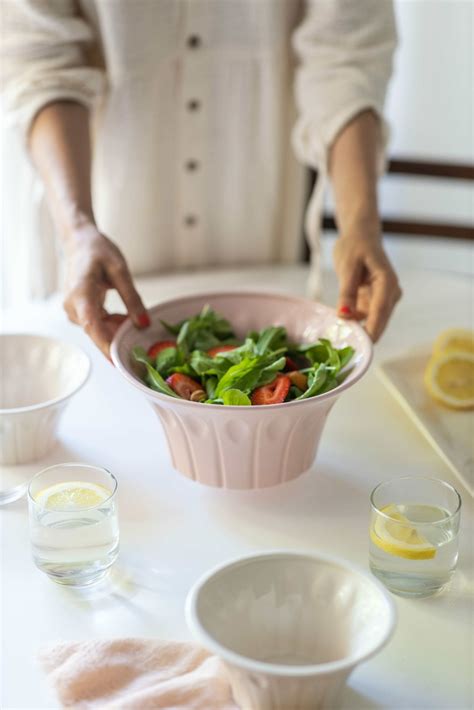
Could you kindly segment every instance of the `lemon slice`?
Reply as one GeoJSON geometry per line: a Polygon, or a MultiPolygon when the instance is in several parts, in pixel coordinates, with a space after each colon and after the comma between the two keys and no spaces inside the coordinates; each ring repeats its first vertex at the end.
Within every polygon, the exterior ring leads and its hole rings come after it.
{"type": "Polygon", "coordinates": [[[434,355],[443,351],[461,351],[474,353],[474,331],[466,329],[454,328],[442,332],[437,338],[433,346],[434,355]]]}
{"type": "Polygon", "coordinates": [[[374,544],[388,554],[414,560],[433,559],[436,554],[436,547],[431,544],[420,534],[409,520],[399,510],[396,505],[392,504],[380,509],[383,514],[390,517],[377,516],[370,530],[370,538],[374,544]]]}
{"type": "Polygon", "coordinates": [[[70,511],[79,510],[96,506],[103,502],[111,495],[111,491],[100,485],[92,483],[80,481],[67,481],[50,486],[38,493],[35,497],[35,502],[42,507],[49,510],[57,510],[70,511]]]}
{"type": "Polygon", "coordinates": [[[448,350],[432,356],[428,364],[424,376],[425,385],[428,391],[436,400],[449,407],[456,409],[470,409],[474,407],[474,353],[462,351],[452,351],[448,350]]]}

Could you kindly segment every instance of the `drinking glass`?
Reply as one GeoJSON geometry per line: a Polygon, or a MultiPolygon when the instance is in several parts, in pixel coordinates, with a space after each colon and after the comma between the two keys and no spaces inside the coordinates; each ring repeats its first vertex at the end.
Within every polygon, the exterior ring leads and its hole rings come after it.
{"type": "Polygon", "coordinates": [[[393,593],[407,597],[419,597],[428,596],[437,592],[447,585],[455,570],[458,557],[458,539],[461,505],[461,497],[454,487],[442,480],[422,477],[402,477],[381,483],[373,491],[370,498],[371,508],[369,565],[372,572],[393,593]]]}
{"type": "Polygon", "coordinates": [[[64,585],[81,586],[92,584],[102,578],[117,558],[119,546],[119,535],[116,498],[117,480],[110,472],[103,468],[77,463],[67,463],[52,466],[38,473],[30,482],[28,492],[30,535],[34,561],[37,567],[55,581],[64,585]]]}

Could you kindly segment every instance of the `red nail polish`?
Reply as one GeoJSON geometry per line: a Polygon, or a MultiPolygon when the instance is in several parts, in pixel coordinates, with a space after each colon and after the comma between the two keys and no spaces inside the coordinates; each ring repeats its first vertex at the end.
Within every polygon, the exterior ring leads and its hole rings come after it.
{"type": "Polygon", "coordinates": [[[150,326],[151,321],[150,320],[149,315],[146,313],[142,313],[137,317],[137,321],[140,327],[144,328],[150,326]]]}
{"type": "Polygon", "coordinates": [[[341,306],[339,309],[339,313],[346,315],[352,314],[351,313],[351,309],[347,306],[341,306]]]}

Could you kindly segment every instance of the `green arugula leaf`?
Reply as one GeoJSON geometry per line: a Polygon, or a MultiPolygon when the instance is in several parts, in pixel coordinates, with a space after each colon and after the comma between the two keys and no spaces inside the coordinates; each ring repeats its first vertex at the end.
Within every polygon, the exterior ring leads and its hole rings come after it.
{"type": "Polygon", "coordinates": [[[224,405],[239,406],[250,406],[251,402],[250,398],[243,392],[239,390],[235,389],[228,389],[223,392],[221,398],[224,405]]]}
{"type": "Polygon", "coordinates": [[[178,335],[184,321],[174,325],[170,324],[165,321],[160,319],[160,322],[163,326],[169,333],[174,335],[178,335]]]}
{"type": "Polygon", "coordinates": [[[286,357],[282,356],[274,361],[273,363],[263,368],[259,377],[255,385],[255,387],[263,386],[273,381],[279,371],[283,370],[286,364],[286,357]]]}
{"type": "Polygon", "coordinates": [[[326,380],[324,384],[317,394],[320,395],[325,393],[333,389],[338,386],[338,382],[336,378],[334,377],[329,376],[326,380]]]}
{"type": "Polygon", "coordinates": [[[354,348],[351,346],[347,346],[338,350],[340,362],[340,369],[342,369],[349,363],[353,356],[355,352],[354,348]]]}
{"type": "Polygon", "coordinates": [[[322,362],[318,367],[313,370],[308,376],[308,387],[306,391],[296,399],[300,400],[308,398],[318,394],[320,390],[323,386],[328,376],[328,370],[327,366],[322,362]]]}
{"type": "Polygon", "coordinates": [[[256,350],[258,355],[266,354],[269,351],[273,351],[287,346],[287,334],[285,328],[280,326],[272,326],[261,331],[256,345],[256,350]]]}
{"type": "Polygon", "coordinates": [[[146,350],[141,346],[134,346],[131,353],[134,361],[143,364],[147,363],[152,364],[152,360],[147,354],[146,350]]]}

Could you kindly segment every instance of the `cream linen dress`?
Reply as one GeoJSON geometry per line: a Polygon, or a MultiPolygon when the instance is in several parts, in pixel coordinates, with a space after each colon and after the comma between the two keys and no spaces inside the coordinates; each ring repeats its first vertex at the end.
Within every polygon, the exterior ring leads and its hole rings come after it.
{"type": "MultiPolygon", "coordinates": [[[[357,112],[370,107],[381,116],[397,37],[391,0],[100,0],[2,0],[2,68],[3,101],[9,118],[26,136],[35,114],[45,105],[58,99],[71,99],[92,108],[94,143],[93,188],[95,213],[100,229],[119,244],[134,274],[213,266],[294,262],[301,258],[303,213],[306,200],[305,164],[317,169],[320,177],[306,213],[306,234],[312,248],[313,267],[310,292],[317,291],[318,238],[328,150],[337,133],[357,112]]],[[[37,293],[53,289],[58,268],[46,234],[36,235],[50,256],[42,256],[34,281],[37,293]]],[[[39,213],[38,231],[51,229],[39,213]]]]}

